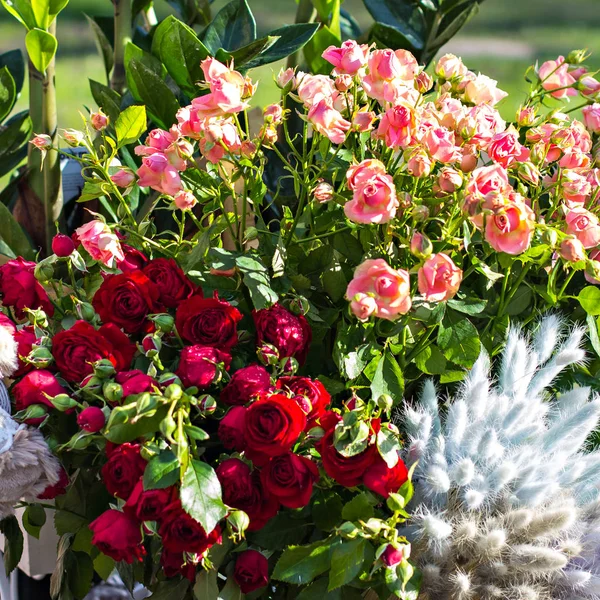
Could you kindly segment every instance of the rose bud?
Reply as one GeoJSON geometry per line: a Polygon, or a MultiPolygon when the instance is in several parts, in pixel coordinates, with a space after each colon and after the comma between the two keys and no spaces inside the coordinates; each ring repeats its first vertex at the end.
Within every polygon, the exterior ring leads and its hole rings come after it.
{"type": "Polygon", "coordinates": [[[118,404],[122,400],[123,394],[123,387],[119,384],[113,381],[109,381],[104,384],[103,389],[103,395],[107,401],[113,404],[118,404]]]}
{"type": "Polygon", "coordinates": [[[263,344],[257,351],[257,355],[259,359],[264,365],[269,366],[273,366],[279,363],[279,352],[276,347],[270,344],[263,344]]]}
{"type": "Polygon", "coordinates": [[[55,255],[62,258],[67,257],[73,253],[75,246],[70,236],[62,234],[58,234],[53,237],[52,243],[52,250],[55,255]]]}
{"type": "MultiPolygon", "coordinates": [[[[400,563],[404,558],[404,548],[397,548],[391,544],[387,544],[379,556],[379,557],[383,564],[387,567],[393,567],[400,563]]],[[[379,554],[380,548],[377,553],[379,554]]]]}
{"type": "Polygon", "coordinates": [[[335,86],[338,91],[344,92],[351,88],[353,83],[353,79],[351,75],[347,74],[340,74],[335,80],[335,86]]]}
{"type": "Polygon", "coordinates": [[[540,174],[539,170],[533,163],[529,162],[523,162],[518,165],[518,176],[526,182],[531,184],[537,186],[540,180],[540,174]]]}
{"type": "Polygon", "coordinates": [[[53,147],[52,140],[50,136],[46,134],[38,134],[32,139],[30,143],[40,150],[45,151],[50,149],[53,147]]]}
{"type": "Polygon", "coordinates": [[[177,425],[173,417],[168,415],[160,422],[159,429],[163,436],[172,442],[172,435],[175,431],[177,429],[177,425]]]}
{"type": "Polygon", "coordinates": [[[571,50],[565,59],[565,63],[575,65],[580,64],[586,61],[590,57],[590,53],[585,49],[578,50],[571,50]]]}
{"type": "Polygon", "coordinates": [[[534,107],[523,107],[518,110],[517,116],[517,124],[521,127],[531,127],[536,119],[536,113],[534,107]]]}
{"type": "Polygon", "coordinates": [[[327,202],[332,200],[334,195],[334,191],[333,187],[329,183],[322,181],[313,188],[312,193],[314,199],[321,203],[327,202]]]}
{"type": "Polygon", "coordinates": [[[290,302],[289,307],[291,312],[297,315],[306,315],[310,309],[310,305],[307,299],[301,296],[297,296],[290,302]]]}
{"type": "Polygon", "coordinates": [[[61,412],[65,412],[78,406],[78,402],[74,400],[66,394],[59,394],[50,399],[52,404],[55,408],[61,412]]]}
{"type": "Polygon", "coordinates": [[[424,94],[430,90],[433,86],[433,79],[424,71],[423,71],[417,75],[414,81],[415,87],[419,93],[424,94]]]}
{"type": "Polygon", "coordinates": [[[431,241],[426,235],[419,232],[415,231],[411,239],[410,244],[410,250],[413,255],[421,259],[425,259],[431,255],[433,251],[433,247],[431,241]]]}
{"type": "Polygon", "coordinates": [[[189,191],[181,190],[174,196],[173,201],[176,208],[183,211],[192,209],[196,205],[197,201],[196,197],[189,191]]]}
{"type": "Polygon", "coordinates": [[[96,313],[91,304],[86,302],[82,302],[74,298],[75,304],[75,310],[79,318],[85,321],[91,321],[96,317],[96,313]]]}
{"type": "Polygon", "coordinates": [[[352,126],[353,130],[363,133],[372,130],[376,115],[373,111],[359,111],[354,114],[352,121],[352,126]]]}
{"type": "Polygon", "coordinates": [[[286,375],[293,375],[298,371],[299,367],[299,363],[295,358],[291,357],[287,357],[282,359],[280,363],[280,367],[282,372],[286,375]]]}
{"type": "Polygon", "coordinates": [[[215,413],[217,408],[217,403],[214,397],[205,393],[204,395],[200,396],[198,400],[198,408],[202,416],[209,416],[215,413]]]}
{"type": "Polygon", "coordinates": [[[174,318],[170,315],[166,313],[149,316],[149,320],[153,322],[158,330],[164,333],[169,333],[173,330],[174,322],[174,318]]]}
{"type": "Polygon", "coordinates": [[[93,128],[98,131],[102,131],[107,127],[109,122],[109,118],[104,114],[101,108],[97,112],[90,115],[90,120],[93,128]]]}
{"type": "Polygon", "coordinates": [[[81,429],[91,433],[95,433],[99,431],[104,427],[106,420],[105,416],[102,410],[97,407],[91,406],[84,409],[77,417],[77,422],[81,429]]]}
{"type": "Polygon", "coordinates": [[[53,278],[54,272],[54,268],[50,262],[42,261],[35,266],[34,272],[34,276],[38,281],[42,283],[48,281],[53,278]]]}
{"type": "Polygon", "coordinates": [[[33,346],[31,351],[26,358],[25,362],[33,366],[38,369],[44,369],[53,362],[54,358],[51,352],[48,348],[38,345],[33,346]]]}
{"type": "Polygon", "coordinates": [[[98,393],[102,388],[103,384],[101,379],[94,375],[89,375],[83,379],[80,385],[81,390],[83,391],[85,395],[94,395],[98,393]]]}
{"type": "Polygon", "coordinates": [[[231,538],[234,543],[241,543],[245,536],[245,533],[250,524],[250,520],[247,514],[241,510],[232,510],[227,517],[228,526],[231,532],[231,538]]]}
{"type": "Polygon", "coordinates": [[[147,334],[143,339],[142,344],[142,348],[146,357],[152,358],[158,355],[160,351],[162,346],[162,342],[159,336],[154,334],[147,334]]]}
{"type": "Polygon", "coordinates": [[[63,139],[66,141],[69,146],[74,147],[78,147],[82,145],[85,136],[83,132],[73,129],[63,129],[61,134],[63,139]]]}
{"type": "Polygon", "coordinates": [[[282,68],[279,73],[276,79],[277,84],[286,94],[293,89],[295,83],[294,80],[295,73],[293,68],[289,68],[285,69],[282,68]]]}
{"type": "Polygon", "coordinates": [[[429,217],[429,207],[422,205],[418,205],[414,207],[412,214],[415,221],[420,222],[427,220],[429,217]]]}
{"type": "Polygon", "coordinates": [[[95,375],[99,378],[105,379],[111,377],[116,374],[115,368],[112,362],[108,359],[102,359],[94,363],[93,367],[95,375]]]}
{"type": "Polygon", "coordinates": [[[127,169],[121,169],[110,177],[111,181],[116,185],[121,188],[127,188],[131,186],[136,179],[135,175],[131,170],[127,169]]]}
{"type": "Polygon", "coordinates": [[[169,372],[165,372],[160,375],[158,382],[163,386],[169,386],[173,384],[180,386],[182,385],[180,378],[176,374],[169,372]]]}
{"type": "Polygon", "coordinates": [[[575,237],[571,238],[568,238],[562,241],[560,245],[559,252],[560,256],[565,260],[571,262],[577,262],[586,259],[586,253],[583,243],[575,237]]]}
{"type": "Polygon", "coordinates": [[[386,394],[382,394],[376,401],[378,407],[384,411],[389,412],[393,408],[394,404],[394,399],[390,395],[386,394]]]}

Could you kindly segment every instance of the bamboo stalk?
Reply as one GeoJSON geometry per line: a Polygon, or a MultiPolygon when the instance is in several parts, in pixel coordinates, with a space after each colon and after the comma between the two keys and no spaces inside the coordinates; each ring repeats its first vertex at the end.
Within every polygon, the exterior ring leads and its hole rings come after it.
{"type": "Polygon", "coordinates": [[[123,93],[126,81],[126,77],[124,60],[125,56],[125,48],[132,38],[132,4],[131,0],[113,0],[114,10],[114,66],[111,79],[111,88],[121,94],[123,93]]]}

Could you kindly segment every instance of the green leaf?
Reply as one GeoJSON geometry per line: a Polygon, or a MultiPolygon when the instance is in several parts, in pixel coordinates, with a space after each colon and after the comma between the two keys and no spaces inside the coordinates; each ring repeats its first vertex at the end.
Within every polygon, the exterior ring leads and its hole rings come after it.
{"type": "Polygon", "coordinates": [[[253,303],[256,310],[268,308],[277,302],[278,296],[271,287],[267,269],[259,260],[248,255],[236,257],[235,262],[238,268],[243,275],[243,280],[248,289],[253,303]]]}
{"type": "Polygon", "coordinates": [[[338,233],[333,236],[333,245],[335,249],[352,263],[357,265],[361,262],[363,254],[363,249],[361,244],[358,239],[353,236],[351,232],[345,230],[344,232],[338,233]]]}
{"type": "Polygon", "coordinates": [[[209,56],[209,51],[200,40],[192,29],[174,17],[169,15],[157,28],[154,34],[152,52],[161,59],[168,72],[180,88],[193,96],[198,95],[199,89],[196,84],[203,79],[203,73],[200,67],[200,62],[209,56]]]}
{"type": "Polygon", "coordinates": [[[577,298],[580,304],[587,314],[590,315],[596,316],[600,315],[600,289],[594,286],[587,286],[582,289],[577,298]]]}
{"type": "Polygon", "coordinates": [[[89,82],[92,95],[96,103],[107,115],[114,124],[116,122],[120,113],[121,97],[117,92],[100,83],[90,79],[89,82]]]}
{"type": "Polygon", "coordinates": [[[394,404],[398,404],[402,400],[404,389],[404,380],[402,372],[395,358],[387,349],[378,364],[370,387],[373,399],[377,400],[381,395],[386,394],[393,398],[394,404]]]}
{"type": "Polygon", "coordinates": [[[218,600],[242,600],[244,597],[239,587],[235,581],[233,577],[229,577],[223,589],[219,593],[218,600]]]}
{"type": "Polygon", "coordinates": [[[299,266],[300,272],[306,275],[316,274],[320,274],[331,264],[334,254],[332,246],[327,244],[314,249],[309,253],[304,261],[303,260],[299,266]]]}
{"type": "Polygon", "coordinates": [[[37,24],[34,12],[30,0],[1,0],[2,4],[7,11],[29,30],[35,28],[37,24]]]}
{"type": "Polygon", "coordinates": [[[20,256],[27,258],[32,258],[33,252],[31,245],[23,230],[5,205],[0,202],[0,240],[14,253],[13,257],[20,256]]]}
{"type": "Polygon", "coordinates": [[[342,512],[342,518],[347,521],[351,521],[366,520],[374,516],[374,507],[379,501],[369,492],[363,492],[357,495],[344,505],[342,512]]]}
{"type": "Polygon", "coordinates": [[[82,600],[88,593],[91,587],[94,571],[93,561],[87,553],[81,552],[69,552],[66,558],[66,571],[69,590],[77,600],[82,600]]]}
{"type": "Polygon", "coordinates": [[[154,489],[163,489],[175,484],[179,480],[180,474],[180,462],[172,451],[166,449],[149,461],[144,472],[143,484],[145,490],[154,489]]]}
{"type": "Polygon", "coordinates": [[[586,320],[589,329],[589,333],[590,341],[595,352],[600,358],[600,337],[598,331],[598,324],[596,320],[593,315],[588,314],[586,320]]]}
{"type": "Polygon", "coordinates": [[[198,460],[191,460],[183,476],[180,494],[182,506],[187,513],[200,523],[207,533],[212,531],[220,520],[227,514],[227,509],[223,503],[221,485],[213,468],[206,463],[198,460]]]}
{"type": "Polygon", "coordinates": [[[273,579],[297,585],[305,585],[311,582],[315,578],[329,570],[331,558],[330,557],[331,541],[327,539],[305,546],[293,546],[285,549],[276,565],[272,577],[273,579]]]}
{"type": "Polygon", "coordinates": [[[333,551],[331,559],[331,570],[329,576],[328,592],[352,582],[361,572],[369,554],[375,554],[369,542],[363,538],[357,538],[352,540],[343,540],[341,544],[337,544],[333,551]]]}
{"type": "Polygon", "coordinates": [[[190,586],[190,582],[185,578],[180,579],[172,579],[160,582],[154,590],[151,597],[155,600],[182,600],[185,598],[190,586]]]}
{"type": "MultiPolygon", "coordinates": [[[[129,442],[144,436],[158,431],[160,423],[166,415],[168,408],[163,406],[154,414],[150,416],[138,416],[133,424],[129,419],[135,417],[136,411],[135,402],[128,404],[113,409],[107,425],[107,430],[104,436],[110,441],[117,444],[129,442]]],[[[130,398],[135,399],[135,395],[130,398]]]]}
{"type": "Polygon", "coordinates": [[[324,290],[334,302],[338,302],[343,298],[347,288],[348,283],[341,266],[337,259],[334,257],[331,263],[324,272],[322,277],[324,290]]]}
{"type": "Polygon", "coordinates": [[[49,8],[49,14],[51,18],[56,17],[68,4],[69,0],[48,0],[49,8]]]}
{"type": "Polygon", "coordinates": [[[19,50],[11,50],[0,55],[0,67],[7,67],[14,80],[17,95],[21,92],[23,86],[25,73],[25,65],[22,52],[19,50]]]}
{"type": "Polygon", "coordinates": [[[40,29],[35,28],[30,30],[26,35],[25,42],[28,54],[31,61],[36,70],[44,74],[49,65],[55,56],[58,44],[57,39],[51,34],[40,29]]]}
{"type": "Polygon", "coordinates": [[[37,26],[42,29],[45,30],[49,27],[49,4],[48,0],[30,0],[32,8],[35,18],[37,26]]]}
{"type": "Polygon", "coordinates": [[[528,308],[532,301],[533,297],[533,293],[529,286],[525,285],[521,285],[517,290],[504,310],[504,314],[511,316],[516,316],[522,314],[528,308]]]}
{"type": "Polygon", "coordinates": [[[256,23],[246,0],[233,0],[219,11],[213,20],[203,33],[202,40],[204,44],[213,55],[220,49],[232,51],[247,45],[256,40],[256,23]]]}
{"type": "Polygon", "coordinates": [[[69,510],[56,510],[54,516],[54,527],[58,535],[63,535],[73,533],[73,534],[77,533],[80,529],[88,524],[88,521],[84,517],[74,513],[69,510]]]}
{"type": "Polygon", "coordinates": [[[340,496],[332,490],[317,490],[314,496],[312,506],[312,515],[315,525],[320,529],[324,531],[329,531],[338,525],[342,518],[342,513],[343,505],[340,496]]]}
{"type": "Polygon", "coordinates": [[[384,460],[390,469],[394,467],[398,464],[399,458],[400,447],[398,434],[388,428],[383,424],[379,432],[378,432],[376,441],[378,450],[380,455],[384,460]]]}
{"type": "Polygon", "coordinates": [[[385,579],[389,590],[401,600],[418,600],[421,581],[421,575],[419,571],[416,571],[408,561],[404,560],[396,566],[385,569],[385,579]]]}
{"type": "Polygon", "coordinates": [[[276,62],[289,56],[304,47],[315,34],[319,27],[319,23],[298,23],[300,24],[288,25],[281,28],[274,30],[269,33],[270,38],[277,37],[276,41],[257,56],[251,59],[245,63],[244,68],[249,69],[276,62]]]}
{"type": "Polygon", "coordinates": [[[437,346],[433,345],[422,350],[415,358],[415,365],[424,373],[434,375],[441,375],[446,369],[447,362],[445,357],[437,346]]]}
{"type": "Polygon", "coordinates": [[[477,359],[480,353],[481,346],[477,330],[470,321],[459,314],[452,311],[448,311],[439,328],[437,341],[440,348],[447,359],[461,366],[470,368],[477,359]]]}
{"type": "Polygon", "coordinates": [[[109,80],[111,71],[114,64],[114,55],[113,48],[102,28],[95,19],[84,13],[90,27],[95,37],[96,44],[99,52],[103,60],[107,80],[109,80]]]}
{"type": "Polygon", "coordinates": [[[217,583],[217,571],[213,570],[207,571],[202,569],[197,575],[193,590],[194,598],[197,600],[218,600],[219,590],[217,583]]]}
{"type": "Polygon", "coordinates": [[[0,68],[0,123],[9,115],[13,108],[17,98],[16,84],[11,74],[6,66],[0,68]]]}
{"type": "Polygon", "coordinates": [[[4,555],[4,564],[7,576],[16,568],[20,561],[23,551],[23,536],[17,520],[15,516],[9,516],[0,521],[0,532],[5,536],[4,555]]]}
{"type": "Polygon", "coordinates": [[[31,535],[39,540],[40,532],[46,521],[46,512],[40,505],[32,504],[25,509],[22,518],[22,523],[25,530],[31,535]]]}
{"type": "Polygon", "coordinates": [[[417,5],[411,0],[364,0],[364,4],[376,22],[371,35],[381,40],[381,30],[393,31],[399,34],[398,39],[406,42],[409,46],[397,45],[388,46],[395,50],[399,48],[420,49],[424,48],[424,21],[417,5]]]}
{"type": "Polygon", "coordinates": [[[312,524],[303,519],[293,518],[288,514],[284,512],[280,512],[263,527],[259,531],[249,534],[249,538],[253,544],[269,550],[280,550],[290,545],[295,545],[301,543],[309,532],[312,524]]]}
{"type": "Polygon", "coordinates": [[[106,581],[115,569],[115,561],[111,558],[107,556],[100,552],[93,561],[94,569],[95,571],[103,581],[106,581]]]}
{"type": "Polygon", "coordinates": [[[488,301],[477,298],[466,298],[464,299],[451,299],[447,302],[449,307],[455,310],[472,316],[484,311],[488,301]]]}
{"type": "Polygon", "coordinates": [[[115,130],[117,138],[118,147],[136,142],[146,129],[146,111],[144,106],[132,105],[124,110],[119,116],[115,124],[115,130]]]}

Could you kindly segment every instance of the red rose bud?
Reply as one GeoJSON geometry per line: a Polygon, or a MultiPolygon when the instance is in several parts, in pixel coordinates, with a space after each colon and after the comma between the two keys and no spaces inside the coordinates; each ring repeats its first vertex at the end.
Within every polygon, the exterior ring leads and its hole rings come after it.
{"type": "Polygon", "coordinates": [[[386,567],[393,567],[403,561],[404,555],[404,547],[397,548],[391,544],[387,544],[381,553],[379,557],[380,559],[386,567]]]}
{"type": "Polygon", "coordinates": [[[158,380],[161,386],[169,386],[172,384],[176,384],[180,386],[183,384],[180,379],[175,373],[166,372],[161,374],[158,380]]]}
{"type": "Polygon", "coordinates": [[[162,346],[162,343],[160,337],[154,334],[150,334],[145,336],[142,342],[142,347],[144,352],[147,357],[152,358],[158,355],[162,346]]]}
{"type": "Polygon", "coordinates": [[[286,376],[290,376],[295,374],[299,368],[299,362],[294,358],[285,358],[280,362],[280,367],[282,371],[286,376]]]}
{"type": "Polygon", "coordinates": [[[245,405],[253,398],[264,392],[268,391],[272,388],[270,375],[266,369],[260,365],[253,364],[238,370],[233,374],[229,383],[221,390],[220,400],[228,405],[245,405]]]}
{"type": "Polygon", "coordinates": [[[297,315],[304,315],[308,313],[310,309],[310,306],[307,299],[301,296],[299,296],[290,301],[289,307],[291,312],[297,315]]]}
{"type": "Polygon", "coordinates": [[[198,402],[198,407],[202,416],[209,416],[215,413],[217,408],[217,403],[214,397],[206,394],[199,397],[198,402]]]}
{"type": "Polygon", "coordinates": [[[268,560],[263,554],[255,550],[247,550],[238,555],[236,562],[233,577],[243,594],[246,594],[266,586],[268,583],[268,560]]]}
{"type": "Polygon", "coordinates": [[[263,344],[257,351],[257,355],[259,359],[264,365],[269,366],[273,366],[279,363],[279,353],[276,347],[270,344],[263,344]]]}
{"type": "Polygon", "coordinates": [[[104,413],[99,407],[88,407],[79,414],[77,418],[77,422],[81,429],[91,433],[95,433],[99,431],[104,427],[106,420],[104,413]]]}
{"type": "Polygon", "coordinates": [[[80,386],[85,396],[91,397],[99,393],[103,386],[103,383],[101,379],[94,375],[89,375],[81,382],[80,386]]]}
{"type": "Polygon", "coordinates": [[[308,397],[301,395],[296,395],[293,399],[300,407],[307,416],[312,412],[313,408],[311,403],[308,397]]]}
{"type": "Polygon", "coordinates": [[[53,237],[52,243],[52,250],[55,255],[59,257],[67,257],[75,250],[75,246],[72,240],[69,236],[62,234],[58,234],[53,237]]]}

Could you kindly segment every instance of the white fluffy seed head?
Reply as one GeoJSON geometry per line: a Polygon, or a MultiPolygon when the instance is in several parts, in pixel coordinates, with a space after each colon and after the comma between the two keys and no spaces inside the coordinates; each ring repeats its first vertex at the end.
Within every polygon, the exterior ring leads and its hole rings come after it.
{"type": "Polygon", "coordinates": [[[473,479],[475,472],[475,466],[472,460],[468,458],[464,458],[454,465],[452,472],[452,478],[457,485],[461,487],[469,485],[473,479]]]}
{"type": "Polygon", "coordinates": [[[18,347],[11,330],[4,326],[0,326],[0,379],[12,376],[18,367],[18,347]]]}
{"type": "Polygon", "coordinates": [[[592,577],[590,572],[582,570],[574,570],[566,569],[562,574],[562,582],[564,586],[575,589],[580,588],[584,588],[588,583],[592,577]]]}
{"type": "Polygon", "coordinates": [[[451,525],[442,519],[432,514],[427,514],[422,519],[422,531],[424,536],[435,541],[441,541],[447,539],[452,535],[453,529],[451,525]]]}
{"type": "Polygon", "coordinates": [[[464,499],[467,505],[470,510],[476,510],[481,507],[485,500],[485,495],[481,492],[477,490],[471,489],[466,491],[464,495],[464,499]]]}
{"type": "Polygon", "coordinates": [[[446,470],[442,466],[434,465],[429,468],[425,474],[425,478],[427,483],[428,492],[434,494],[440,494],[447,493],[450,488],[450,479],[446,470]]]}
{"type": "Polygon", "coordinates": [[[528,544],[519,545],[513,546],[510,557],[511,565],[518,570],[530,573],[550,573],[554,571],[559,571],[565,567],[568,561],[567,557],[562,552],[549,548],[528,544]]]}
{"type": "Polygon", "coordinates": [[[482,535],[477,541],[477,549],[483,554],[487,556],[494,556],[499,554],[506,544],[507,537],[505,531],[501,529],[496,529],[482,535]]]}

